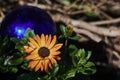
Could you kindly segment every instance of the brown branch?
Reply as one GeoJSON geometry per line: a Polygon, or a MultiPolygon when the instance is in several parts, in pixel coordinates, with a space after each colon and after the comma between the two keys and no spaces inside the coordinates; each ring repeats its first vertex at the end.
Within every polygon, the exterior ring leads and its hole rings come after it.
{"type": "Polygon", "coordinates": [[[74,28],[74,31],[79,34],[83,34],[93,40],[94,41],[99,42],[103,39],[101,37],[93,33],[92,33],[89,31],[82,29],[80,29],[74,28]]]}
{"type": "Polygon", "coordinates": [[[75,20],[68,17],[64,16],[60,14],[55,14],[57,15],[51,15],[54,21],[61,21],[65,23],[70,24],[73,26],[75,27],[73,28],[80,28],[85,29],[92,32],[97,34],[100,35],[112,37],[115,37],[120,36],[120,30],[119,29],[115,30],[113,30],[106,28],[95,26],[88,23],[84,21],[80,20],[75,20]]]}
{"type": "Polygon", "coordinates": [[[95,9],[100,7],[105,4],[108,0],[105,0],[101,2],[96,5],[95,9]]]}
{"type": "Polygon", "coordinates": [[[72,11],[69,11],[69,7],[66,6],[62,7],[66,9],[62,9],[57,5],[47,5],[41,4],[37,5],[32,3],[27,3],[27,5],[37,6],[38,7],[45,10],[50,10],[57,11],[64,14],[69,15],[73,15],[83,13],[87,10],[72,11]]]}
{"type": "Polygon", "coordinates": [[[99,9],[99,13],[100,13],[106,18],[109,20],[112,20],[113,18],[111,16],[100,10],[99,9]]]}
{"type": "Polygon", "coordinates": [[[120,60],[120,56],[118,52],[114,51],[113,52],[113,53],[116,57],[117,58],[120,60]]]}
{"type": "Polygon", "coordinates": [[[108,24],[112,24],[120,22],[120,18],[116,18],[118,19],[109,20],[105,20],[93,22],[90,22],[91,25],[101,25],[108,24]]]}
{"type": "Polygon", "coordinates": [[[59,12],[65,14],[66,12],[60,8],[59,7],[58,5],[53,5],[49,6],[51,5],[38,4],[38,5],[32,3],[28,3],[25,5],[36,6],[42,9],[47,10],[54,10],[59,12]]]}
{"type": "Polygon", "coordinates": [[[109,48],[105,49],[108,51],[108,55],[107,53],[108,57],[109,64],[110,64],[116,67],[116,68],[120,68],[120,57],[117,52],[115,52],[111,49],[109,48]],[[119,60],[114,59],[113,56],[114,54],[118,59],[119,60]]]}
{"type": "Polygon", "coordinates": [[[0,24],[5,16],[3,12],[2,11],[1,9],[0,12],[0,24]]]}

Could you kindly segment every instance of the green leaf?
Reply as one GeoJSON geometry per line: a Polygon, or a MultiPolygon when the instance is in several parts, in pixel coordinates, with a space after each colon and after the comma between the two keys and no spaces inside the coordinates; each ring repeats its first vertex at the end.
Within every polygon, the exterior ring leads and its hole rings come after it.
{"type": "Polygon", "coordinates": [[[79,67],[80,66],[86,64],[87,60],[84,58],[80,58],[78,62],[79,67]]]}
{"type": "Polygon", "coordinates": [[[0,64],[1,66],[4,62],[4,58],[0,57],[0,64]]]}
{"type": "Polygon", "coordinates": [[[26,42],[28,41],[27,38],[24,38],[20,40],[16,38],[11,38],[11,41],[15,43],[16,45],[15,44],[15,49],[17,49],[21,52],[23,53],[23,46],[28,43],[26,42]]]}
{"type": "Polygon", "coordinates": [[[72,58],[72,62],[75,67],[76,65],[78,60],[77,59],[75,56],[76,53],[77,55],[78,49],[75,45],[69,45],[68,52],[69,50],[69,54],[72,58]]]}
{"type": "Polygon", "coordinates": [[[70,78],[75,77],[76,73],[76,70],[74,69],[70,69],[66,74],[65,80],[69,79],[70,78]]]}
{"type": "Polygon", "coordinates": [[[51,80],[51,76],[47,75],[41,77],[39,77],[38,80],[51,80]]]}
{"type": "Polygon", "coordinates": [[[17,73],[18,71],[19,70],[15,67],[11,67],[11,68],[10,72],[13,73],[17,73]]]}
{"type": "Polygon", "coordinates": [[[88,60],[90,58],[92,53],[90,52],[92,51],[88,51],[86,54],[86,59],[88,60]]]}
{"type": "Polygon", "coordinates": [[[10,45],[8,37],[3,38],[5,39],[0,39],[0,55],[3,51],[4,53],[8,47],[9,49],[9,43],[10,45]]]}
{"type": "Polygon", "coordinates": [[[87,63],[82,66],[83,67],[80,66],[78,70],[79,70],[79,73],[86,74],[93,74],[97,71],[96,70],[94,63],[90,62],[87,62],[87,63]]]}
{"type": "Polygon", "coordinates": [[[74,45],[69,45],[68,51],[69,51],[71,57],[74,57],[78,50],[78,48],[74,45]]]}
{"type": "Polygon", "coordinates": [[[85,50],[83,49],[79,49],[77,55],[76,53],[76,57],[81,58],[85,58],[85,50]]]}
{"type": "Polygon", "coordinates": [[[0,65],[0,72],[5,73],[9,71],[8,69],[9,68],[3,65],[0,65]]]}
{"type": "Polygon", "coordinates": [[[61,35],[57,38],[59,39],[64,38],[64,37],[65,36],[61,35]]]}
{"type": "Polygon", "coordinates": [[[66,30],[65,26],[64,25],[60,25],[60,29],[62,33],[65,37],[67,37],[66,30]]]}
{"type": "Polygon", "coordinates": [[[55,76],[59,70],[59,65],[57,64],[54,65],[53,75],[55,76]]]}
{"type": "Polygon", "coordinates": [[[28,65],[29,61],[25,60],[22,62],[25,63],[21,65],[21,68],[25,70],[29,70],[28,65]]]}
{"type": "Polygon", "coordinates": [[[84,74],[85,69],[84,68],[83,66],[79,66],[78,68],[77,66],[77,73],[84,74]]]}
{"type": "Polygon", "coordinates": [[[34,30],[33,30],[29,28],[25,31],[24,37],[29,38],[30,37],[34,38],[35,35],[34,30]]]}
{"type": "Polygon", "coordinates": [[[98,15],[94,12],[90,11],[86,11],[84,12],[86,16],[87,15],[89,17],[97,17],[98,15]]]}
{"type": "Polygon", "coordinates": [[[16,38],[13,37],[9,39],[11,40],[11,41],[15,43],[18,43],[20,40],[16,38]]]}
{"type": "Polygon", "coordinates": [[[24,61],[23,56],[21,53],[15,53],[13,57],[9,62],[9,65],[19,65],[20,64],[24,61]]]}
{"type": "Polygon", "coordinates": [[[22,63],[24,59],[22,58],[24,57],[21,57],[17,59],[12,61],[11,64],[12,65],[18,65],[22,63]]]}
{"type": "Polygon", "coordinates": [[[80,38],[80,36],[72,36],[70,37],[69,38],[69,39],[74,40],[79,40],[80,38]]]}
{"type": "Polygon", "coordinates": [[[88,62],[83,66],[90,68],[90,67],[94,67],[96,65],[92,62],[88,62]]]}

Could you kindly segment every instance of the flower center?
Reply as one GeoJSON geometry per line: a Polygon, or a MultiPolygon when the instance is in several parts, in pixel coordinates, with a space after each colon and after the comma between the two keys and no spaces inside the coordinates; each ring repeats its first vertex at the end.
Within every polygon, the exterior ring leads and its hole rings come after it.
{"type": "Polygon", "coordinates": [[[39,56],[43,57],[44,58],[48,56],[49,56],[50,52],[48,48],[44,47],[41,47],[38,51],[39,56]]]}

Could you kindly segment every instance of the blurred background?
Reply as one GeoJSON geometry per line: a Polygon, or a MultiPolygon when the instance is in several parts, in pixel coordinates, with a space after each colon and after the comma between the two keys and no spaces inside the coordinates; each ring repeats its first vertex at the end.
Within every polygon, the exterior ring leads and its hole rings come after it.
{"type": "MultiPolygon", "coordinates": [[[[74,44],[77,44],[80,48],[84,48],[86,50],[91,50],[92,52],[92,56],[89,61],[93,61],[95,63],[97,70],[98,71],[94,74],[89,76],[88,80],[120,80],[120,0],[0,0],[0,25],[7,13],[8,13],[13,9],[17,7],[26,5],[35,6],[44,10],[50,15],[56,25],[56,27],[59,27],[60,24],[63,24],[72,26],[74,31],[77,35],[81,36],[81,39],[74,44]]],[[[0,78],[2,78],[2,72],[0,72],[0,78]]],[[[86,80],[88,79],[84,79],[82,80],[86,80]]]]}

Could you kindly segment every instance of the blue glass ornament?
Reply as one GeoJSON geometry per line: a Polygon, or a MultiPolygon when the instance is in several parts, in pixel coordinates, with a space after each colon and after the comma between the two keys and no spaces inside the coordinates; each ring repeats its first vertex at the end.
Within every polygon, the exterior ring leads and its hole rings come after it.
{"type": "Polygon", "coordinates": [[[4,19],[1,24],[0,30],[0,34],[2,37],[6,36],[11,37],[15,37],[19,39],[23,38],[24,36],[24,34],[27,28],[29,28],[33,30],[34,30],[35,34],[41,35],[42,33],[46,34],[50,34],[52,35],[56,34],[56,28],[50,16],[44,11],[39,8],[31,6],[22,6],[20,7],[19,7],[13,10],[9,13],[8,13],[4,19]]]}

